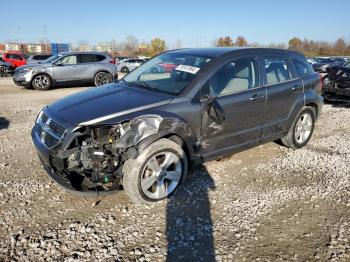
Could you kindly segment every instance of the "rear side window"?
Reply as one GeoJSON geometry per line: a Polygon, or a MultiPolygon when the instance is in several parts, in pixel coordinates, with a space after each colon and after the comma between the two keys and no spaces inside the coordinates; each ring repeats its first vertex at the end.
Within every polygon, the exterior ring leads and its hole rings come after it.
{"type": "Polygon", "coordinates": [[[96,55],[96,61],[99,62],[105,60],[105,57],[102,55],[96,55]]]}
{"type": "Polygon", "coordinates": [[[306,76],[313,73],[313,70],[311,65],[309,65],[306,61],[304,62],[298,59],[293,59],[293,62],[295,66],[297,73],[300,77],[305,76],[306,76]]]}
{"type": "Polygon", "coordinates": [[[19,55],[15,54],[11,55],[13,56],[13,59],[19,60],[23,60],[23,58],[19,55]]]}
{"type": "Polygon", "coordinates": [[[80,56],[79,54],[80,60],[79,62],[82,63],[88,63],[95,62],[95,55],[91,54],[81,54],[80,56]]]}
{"type": "Polygon", "coordinates": [[[225,95],[238,92],[247,90],[258,86],[258,77],[256,61],[252,58],[244,58],[227,64],[220,69],[211,77],[209,81],[206,85],[207,89],[209,86],[209,92],[211,96],[225,95]]]}
{"type": "Polygon", "coordinates": [[[288,66],[287,59],[283,57],[279,57],[273,56],[275,57],[265,57],[264,59],[264,63],[266,75],[267,84],[269,85],[278,83],[290,80],[291,78],[290,70],[288,66]]]}

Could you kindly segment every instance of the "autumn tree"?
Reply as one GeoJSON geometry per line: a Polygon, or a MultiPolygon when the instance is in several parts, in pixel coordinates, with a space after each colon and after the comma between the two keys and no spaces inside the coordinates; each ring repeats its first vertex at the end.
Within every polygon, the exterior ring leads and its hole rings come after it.
{"type": "Polygon", "coordinates": [[[231,38],[232,37],[226,36],[224,37],[220,37],[217,41],[216,46],[219,47],[229,47],[233,46],[233,42],[231,38]]]}
{"type": "Polygon", "coordinates": [[[246,39],[242,36],[238,36],[236,39],[235,46],[243,47],[244,46],[248,46],[248,43],[246,39]]]}
{"type": "Polygon", "coordinates": [[[289,49],[292,50],[298,51],[302,50],[302,44],[303,44],[301,39],[296,37],[295,37],[291,39],[290,39],[288,43],[289,49]]]}

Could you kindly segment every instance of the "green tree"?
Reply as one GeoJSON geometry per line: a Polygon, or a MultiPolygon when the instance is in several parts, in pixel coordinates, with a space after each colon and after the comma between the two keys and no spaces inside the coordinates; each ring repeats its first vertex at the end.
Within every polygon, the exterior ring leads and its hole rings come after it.
{"type": "Polygon", "coordinates": [[[159,38],[155,38],[151,40],[151,49],[155,55],[156,54],[163,52],[166,48],[166,44],[165,40],[163,40],[159,38]]]}

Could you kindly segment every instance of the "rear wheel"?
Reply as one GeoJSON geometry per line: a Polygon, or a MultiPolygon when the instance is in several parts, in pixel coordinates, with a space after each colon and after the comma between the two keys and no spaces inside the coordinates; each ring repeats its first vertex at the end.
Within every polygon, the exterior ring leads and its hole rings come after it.
{"type": "Polygon", "coordinates": [[[313,133],[315,122],[315,112],[314,108],[306,107],[300,111],[287,135],[281,139],[281,141],[285,146],[296,149],[304,147],[309,141],[310,140],[313,133]]]}
{"type": "Polygon", "coordinates": [[[330,85],[330,81],[327,75],[326,77],[324,77],[322,81],[323,81],[323,85],[324,87],[328,87],[330,85]]]}
{"type": "Polygon", "coordinates": [[[95,86],[99,86],[113,82],[112,81],[112,77],[110,73],[104,72],[100,72],[95,75],[94,82],[95,86]]]}
{"type": "Polygon", "coordinates": [[[167,139],[160,139],[145,149],[137,158],[126,162],[123,169],[123,186],[126,193],[133,202],[140,204],[146,204],[150,202],[154,202],[159,201],[168,197],[173,193],[185,178],[188,170],[188,163],[186,155],[179,144],[167,139]]]}
{"type": "Polygon", "coordinates": [[[33,88],[37,90],[43,91],[48,90],[51,88],[51,80],[49,76],[45,74],[40,74],[35,76],[34,77],[31,83],[33,88]]]}
{"type": "Polygon", "coordinates": [[[125,73],[129,73],[129,71],[130,71],[128,67],[122,67],[121,70],[121,72],[125,73]]]}

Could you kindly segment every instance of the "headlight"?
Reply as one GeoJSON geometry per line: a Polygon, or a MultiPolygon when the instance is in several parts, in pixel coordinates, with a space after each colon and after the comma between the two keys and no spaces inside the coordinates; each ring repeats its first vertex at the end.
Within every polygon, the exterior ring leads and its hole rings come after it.
{"type": "Polygon", "coordinates": [[[19,73],[24,73],[22,74],[27,73],[33,69],[31,68],[26,68],[22,69],[20,68],[16,71],[19,73]]]}
{"type": "Polygon", "coordinates": [[[350,78],[350,73],[348,72],[344,72],[342,75],[342,77],[346,78],[350,78]]]}
{"type": "Polygon", "coordinates": [[[43,114],[43,111],[40,111],[40,112],[36,118],[35,123],[38,124],[39,122],[39,120],[40,122],[43,114]]]}

